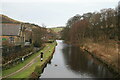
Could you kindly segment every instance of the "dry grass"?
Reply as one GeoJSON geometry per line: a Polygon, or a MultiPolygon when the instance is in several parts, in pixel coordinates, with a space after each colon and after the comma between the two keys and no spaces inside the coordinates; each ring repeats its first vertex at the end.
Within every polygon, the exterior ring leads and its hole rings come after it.
{"type": "Polygon", "coordinates": [[[110,41],[104,42],[105,41],[101,42],[95,43],[91,40],[88,40],[85,44],[85,48],[88,50],[92,53],[99,57],[103,60],[104,60],[110,64],[111,64],[118,68],[119,67],[120,69],[120,64],[119,66],[120,63],[118,63],[120,60],[120,55],[119,57],[120,53],[120,46],[119,48],[120,45],[116,44],[118,43],[114,41],[110,41]]]}

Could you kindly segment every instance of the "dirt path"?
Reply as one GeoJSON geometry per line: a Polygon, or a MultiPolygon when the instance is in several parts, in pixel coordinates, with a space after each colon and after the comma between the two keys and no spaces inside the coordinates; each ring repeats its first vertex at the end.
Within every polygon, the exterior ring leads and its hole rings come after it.
{"type": "MultiPolygon", "coordinates": [[[[28,68],[34,64],[35,62],[36,64],[36,59],[41,56],[39,54],[37,57],[30,61],[30,62],[20,69],[8,75],[2,77],[2,78],[6,78],[13,75],[17,74],[17,73],[22,71],[28,68]]],[[[49,47],[43,52],[45,53],[50,47],[49,47]]],[[[0,78],[1,80],[1,76],[0,78]]]]}

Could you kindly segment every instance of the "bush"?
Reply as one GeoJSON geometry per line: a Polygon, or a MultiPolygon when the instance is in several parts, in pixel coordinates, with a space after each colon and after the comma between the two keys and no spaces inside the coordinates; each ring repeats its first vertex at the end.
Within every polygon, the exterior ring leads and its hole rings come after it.
{"type": "Polygon", "coordinates": [[[42,41],[38,42],[39,41],[35,41],[33,44],[34,47],[41,47],[42,45],[42,41]]]}
{"type": "Polygon", "coordinates": [[[21,57],[26,55],[33,51],[33,47],[26,47],[28,48],[24,48],[20,50],[15,53],[16,52],[9,54],[11,55],[5,56],[3,56],[2,59],[2,64],[8,63],[7,62],[12,60],[13,61],[5,65],[3,65],[3,69],[8,69],[9,67],[13,67],[12,66],[17,64],[21,62],[21,57]],[[14,59],[19,58],[16,60],[14,59]]]}

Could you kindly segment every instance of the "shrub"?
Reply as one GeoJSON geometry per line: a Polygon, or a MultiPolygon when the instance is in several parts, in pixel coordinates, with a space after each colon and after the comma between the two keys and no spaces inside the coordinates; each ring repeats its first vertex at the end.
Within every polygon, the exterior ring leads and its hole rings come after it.
{"type": "Polygon", "coordinates": [[[34,47],[41,47],[42,45],[42,41],[37,42],[39,41],[35,41],[33,44],[34,47]]]}

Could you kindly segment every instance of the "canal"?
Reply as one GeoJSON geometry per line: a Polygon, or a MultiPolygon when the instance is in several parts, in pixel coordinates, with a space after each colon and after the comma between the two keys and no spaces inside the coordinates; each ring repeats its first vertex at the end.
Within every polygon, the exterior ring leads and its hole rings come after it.
{"type": "Polygon", "coordinates": [[[66,44],[61,40],[57,40],[58,45],[56,47],[54,55],[51,61],[51,63],[47,64],[47,65],[44,69],[43,73],[41,74],[41,78],[109,78],[113,77],[113,75],[102,63],[95,59],[89,54],[87,52],[83,52],[78,46],[73,46],[66,44]]]}

